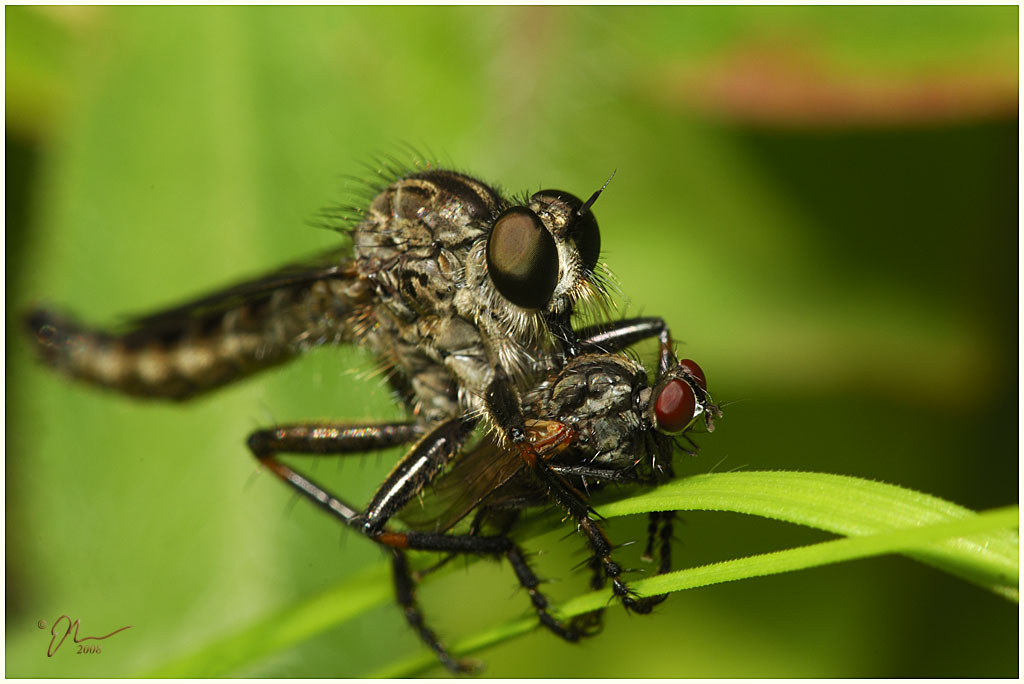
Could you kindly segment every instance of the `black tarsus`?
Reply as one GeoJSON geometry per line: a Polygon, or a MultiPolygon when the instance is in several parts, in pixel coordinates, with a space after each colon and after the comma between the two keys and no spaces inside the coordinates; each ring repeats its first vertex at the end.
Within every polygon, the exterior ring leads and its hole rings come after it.
{"type": "Polygon", "coordinates": [[[432,649],[441,663],[453,673],[472,672],[477,666],[471,661],[454,658],[441,643],[435,632],[426,625],[422,612],[415,597],[416,582],[410,570],[405,552],[399,549],[392,549],[392,573],[396,599],[402,610],[407,622],[426,645],[432,649]]]}

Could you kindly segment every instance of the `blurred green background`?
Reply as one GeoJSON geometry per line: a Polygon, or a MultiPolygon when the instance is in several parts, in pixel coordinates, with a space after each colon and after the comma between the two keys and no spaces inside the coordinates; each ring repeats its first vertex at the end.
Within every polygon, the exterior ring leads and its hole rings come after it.
{"type": "MultiPolygon", "coordinates": [[[[346,197],[344,174],[367,175],[364,163],[381,151],[406,158],[405,143],[514,192],[555,185],[585,197],[618,170],[597,208],[606,261],[620,282],[626,314],[662,314],[705,370],[716,398],[731,404],[698,458],[681,460],[680,474],[733,469],[805,469],[885,480],[979,509],[1014,503],[1018,494],[1017,97],[1018,8],[237,8],[6,8],[7,188],[6,675],[121,677],[145,672],[385,561],[380,551],[295,498],[250,459],[243,438],[259,425],[311,418],[387,419],[401,415],[360,351],[329,349],[187,406],[143,404],[68,383],[34,364],[20,332],[19,312],[43,300],[105,325],[337,244],[338,235],[308,226],[319,210],[346,197]],[[70,643],[47,659],[48,634],[36,626],[63,613],[82,620],[82,636],[134,625],[103,643],[103,654],[78,655],[70,643]]],[[[648,618],[610,607],[603,636],[572,646],[540,631],[481,654],[490,677],[878,677],[1017,676],[1018,607],[904,557],[890,557],[679,593],[648,618]]],[[[226,674],[258,676],[357,676],[422,649],[394,606],[385,604],[301,645],[226,674]]],[[[438,631],[451,641],[529,609],[506,565],[480,563],[427,584],[419,594],[438,631]]],[[[826,539],[828,535],[764,520],[710,513],[686,515],[678,531],[677,564],[687,566],[826,539]]],[[[554,533],[533,543],[554,599],[584,591],[583,540],[554,533]]],[[[354,502],[365,501],[398,456],[389,454],[315,465],[316,473],[354,502]]],[[[643,539],[646,520],[615,520],[608,527],[614,541],[643,539]]]]}

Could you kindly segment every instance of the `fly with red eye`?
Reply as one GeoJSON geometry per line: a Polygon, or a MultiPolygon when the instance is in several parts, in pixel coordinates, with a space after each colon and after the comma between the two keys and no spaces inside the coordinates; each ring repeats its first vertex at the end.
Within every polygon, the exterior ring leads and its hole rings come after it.
{"type": "MultiPolygon", "coordinates": [[[[653,404],[654,423],[665,433],[674,434],[684,432],[703,411],[703,407],[708,403],[706,397],[706,381],[703,371],[697,363],[687,358],[678,363],[677,375],[663,379],[655,391],[655,400],[653,404]]],[[[714,427],[709,424],[709,431],[714,427]]]]}

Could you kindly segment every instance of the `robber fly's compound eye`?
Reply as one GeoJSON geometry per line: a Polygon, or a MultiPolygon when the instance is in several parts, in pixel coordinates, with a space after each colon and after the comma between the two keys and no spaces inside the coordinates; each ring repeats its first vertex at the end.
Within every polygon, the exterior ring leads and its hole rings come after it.
{"type": "Polygon", "coordinates": [[[668,381],[660,391],[656,399],[654,411],[658,429],[667,433],[680,433],[692,422],[696,412],[696,398],[692,389],[683,379],[675,378],[668,381]]]}
{"type": "Polygon", "coordinates": [[[541,309],[550,299],[556,287],[559,267],[557,249],[553,238],[537,215],[527,207],[517,206],[508,209],[497,218],[487,243],[487,261],[490,277],[499,292],[514,305],[529,309],[541,309]]]}
{"type": "Polygon", "coordinates": [[[706,378],[702,369],[695,361],[688,359],[679,360],[679,366],[685,373],[689,374],[701,389],[707,390],[706,378]]]}
{"type": "Polygon", "coordinates": [[[596,219],[589,206],[583,209],[584,204],[580,199],[568,192],[557,190],[541,190],[530,199],[550,206],[554,210],[564,213],[567,233],[575,243],[585,269],[592,273],[596,267],[600,254],[601,242],[600,233],[596,219]]]}

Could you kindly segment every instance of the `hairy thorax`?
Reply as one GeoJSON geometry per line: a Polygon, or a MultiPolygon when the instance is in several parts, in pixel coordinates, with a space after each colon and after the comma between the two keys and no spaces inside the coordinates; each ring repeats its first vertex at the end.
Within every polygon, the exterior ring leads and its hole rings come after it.
{"type": "Polygon", "coordinates": [[[511,305],[498,294],[487,277],[486,242],[490,224],[506,203],[494,190],[466,176],[448,171],[423,172],[392,183],[374,199],[364,220],[353,229],[354,257],[359,275],[373,285],[377,295],[359,312],[362,341],[375,350],[404,391],[412,394],[415,414],[422,420],[430,422],[483,408],[483,394],[498,364],[521,384],[529,378],[536,352],[551,347],[540,315],[511,305]]]}

